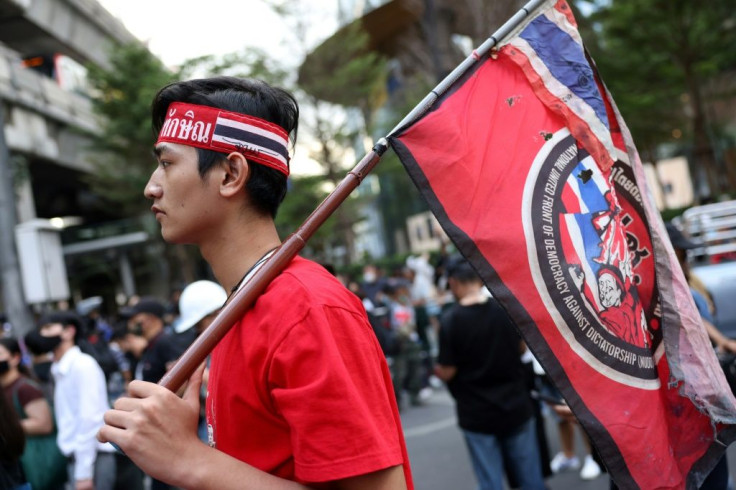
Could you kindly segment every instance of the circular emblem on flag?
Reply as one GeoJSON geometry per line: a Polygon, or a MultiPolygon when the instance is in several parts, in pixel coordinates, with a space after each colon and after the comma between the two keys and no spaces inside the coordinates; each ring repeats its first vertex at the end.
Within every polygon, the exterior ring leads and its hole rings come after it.
{"type": "Polygon", "coordinates": [[[654,389],[659,386],[655,364],[656,352],[661,343],[661,335],[652,249],[640,194],[630,167],[619,161],[605,175],[585,150],[579,147],[567,128],[548,136],[534,162],[525,186],[523,219],[530,263],[535,284],[553,320],[554,325],[540,325],[540,329],[551,328],[555,330],[542,333],[546,336],[560,334],[580,357],[602,374],[625,384],[654,389]]]}

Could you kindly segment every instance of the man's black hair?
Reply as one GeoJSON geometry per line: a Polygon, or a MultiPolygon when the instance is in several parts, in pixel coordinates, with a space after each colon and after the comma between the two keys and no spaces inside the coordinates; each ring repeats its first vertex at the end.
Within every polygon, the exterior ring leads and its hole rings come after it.
{"type": "Polygon", "coordinates": [[[452,278],[462,283],[477,282],[482,282],[482,280],[475,270],[467,260],[463,258],[454,258],[447,267],[447,272],[448,278],[452,278]]]}
{"type": "MultiPolygon", "coordinates": [[[[152,124],[155,137],[157,137],[166,117],[169,105],[175,101],[212,107],[257,117],[279,125],[289,134],[293,146],[295,144],[298,126],[299,108],[294,96],[279,88],[273,87],[259,80],[222,76],[217,77],[176,82],[161,89],[154,98],[152,105],[152,124]]],[[[278,170],[259,164],[251,164],[249,177],[246,187],[247,193],[254,207],[261,212],[274,217],[286,193],[287,177],[278,170]]],[[[200,175],[204,177],[209,170],[226,158],[225,153],[197,148],[200,175]]]]}
{"type": "Polygon", "coordinates": [[[38,323],[41,328],[46,325],[60,323],[65,329],[69,326],[75,327],[74,343],[79,344],[81,340],[85,338],[86,330],[81,318],[75,313],[68,311],[53,311],[43,315],[40,319],[38,323]]]}

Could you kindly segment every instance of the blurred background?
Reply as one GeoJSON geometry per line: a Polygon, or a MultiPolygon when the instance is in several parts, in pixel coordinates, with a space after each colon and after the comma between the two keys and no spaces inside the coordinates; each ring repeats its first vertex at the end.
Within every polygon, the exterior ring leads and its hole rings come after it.
{"type": "MultiPolygon", "coordinates": [[[[148,104],[156,90],[171,80],[219,74],[260,77],[295,92],[304,112],[292,164],[291,191],[276,220],[283,237],[291,233],[378,139],[386,134],[428,91],[523,4],[517,1],[463,0],[350,0],[229,2],[77,0],[0,0],[0,206],[0,259],[2,298],[0,310],[19,335],[31,328],[33,315],[53,306],[72,306],[91,296],[101,296],[103,311],[113,312],[135,295],[171,296],[193,280],[212,278],[207,266],[194,247],[164,244],[141,191],[154,166],[148,104]]],[[[730,258],[731,222],[713,222],[713,214],[686,219],[686,209],[731,200],[736,186],[736,21],[732,1],[716,0],[701,5],[685,1],[571,1],[588,48],[635,138],[654,198],[666,219],[674,219],[705,247],[689,252],[694,261],[709,262],[712,255],[730,258]]],[[[304,254],[330,265],[346,277],[357,276],[368,262],[389,269],[412,255],[429,254],[432,264],[449,244],[394,155],[390,153],[310,242],[304,254]]],[[[729,220],[731,207],[721,204],[719,216],[729,220]]]]}

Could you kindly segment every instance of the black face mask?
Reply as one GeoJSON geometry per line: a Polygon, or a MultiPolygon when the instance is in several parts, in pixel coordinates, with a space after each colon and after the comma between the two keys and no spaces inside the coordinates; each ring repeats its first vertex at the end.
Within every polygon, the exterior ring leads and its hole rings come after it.
{"type": "Polygon", "coordinates": [[[31,352],[35,355],[45,354],[54,350],[61,342],[61,336],[47,337],[42,336],[39,331],[32,331],[26,335],[25,340],[26,345],[31,352]]]}
{"type": "Polygon", "coordinates": [[[0,361],[0,375],[2,375],[8,372],[10,369],[9,361],[7,360],[2,360],[4,361],[0,361]]]}
{"type": "Polygon", "coordinates": [[[44,362],[33,364],[33,369],[36,376],[40,381],[45,382],[49,382],[51,378],[50,370],[52,363],[51,361],[44,362]]]}

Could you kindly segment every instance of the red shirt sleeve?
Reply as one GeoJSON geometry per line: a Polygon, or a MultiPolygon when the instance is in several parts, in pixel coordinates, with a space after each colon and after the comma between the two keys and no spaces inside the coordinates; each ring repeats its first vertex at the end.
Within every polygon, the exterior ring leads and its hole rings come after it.
{"type": "Polygon", "coordinates": [[[387,366],[369,324],[356,313],[334,306],[313,307],[305,319],[293,326],[276,351],[269,373],[269,382],[274,402],[290,427],[296,475],[301,481],[312,482],[331,481],[373,472],[404,463],[399,432],[398,413],[394,411],[392,387],[387,366]]]}

